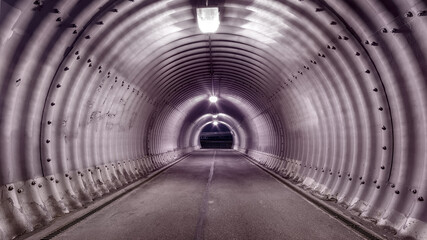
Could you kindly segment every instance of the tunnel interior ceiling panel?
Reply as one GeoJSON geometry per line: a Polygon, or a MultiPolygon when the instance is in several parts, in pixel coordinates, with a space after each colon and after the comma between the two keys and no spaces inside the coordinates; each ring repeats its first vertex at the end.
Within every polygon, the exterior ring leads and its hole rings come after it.
{"type": "Polygon", "coordinates": [[[391,227],[399,233],[420,239],[427,238],[427,208],[424,199],[427,195],[427,61],[427,4],[424,0],[345,1],[323,0],[212,0],[208,2],[219,7],[221,24],[215,34],[202,34],[197,26],[196,7],[203,3],[193,0],[145,1],[139,0],[49,1],[2,0],[0,7],[0,147],[0,239],[8,239],[46,224],[56,217],[72,211],[149,173],[200,147],[199,136],[204,126],[212,123],[214,115],[233,132],[233,148],[313,191],[332,199],[380,225],[391,227]],[[208,99],[212,95],[218,96],[218,103],[210,103],[208,99]]]}

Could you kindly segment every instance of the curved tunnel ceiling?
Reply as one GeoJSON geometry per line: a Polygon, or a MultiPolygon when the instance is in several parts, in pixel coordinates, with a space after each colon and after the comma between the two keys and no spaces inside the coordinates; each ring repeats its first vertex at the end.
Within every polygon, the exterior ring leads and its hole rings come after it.
{"type": "MultiPolygon", "coordinates": [[[[17,190],[31,188],[31,182],[56,183],[35,197],[30,194],[28,198],[46,205],[43,201],[53,195],[57,206],[43,215],[47,219],[81,206],[81,202],[103,194],[97,182],[127,181],[119,176],[111,177],[100,169],[119,168],[132,177],[134,169],[159,166],[199,147],[196,140],[202,125],[212,120],[201,118],[207,114],[224,113],[223,120],[239,135],[235,148],[315,191],[333,198],[365,217],[394,228],[401,234],[420,238],[427,237],[427,210],[424,199],[427,195],[427,109],[426,105],[427,3],[421,0],[368,1],[292,0],[210,0],[210,4],[219,7],[221,25],[215,34],[202,34],[197,26],[196,8],[205,2],[185,0],[153,1],[148,0],[40,1],[17,1],[5,0],[1,3],[0,28],[0,117],[0,179],[2,190],[17,204],[25,207],[17,190]],[[220,99],[215,105],[208,102],[212,90],[220,99]]],[[[0,225],[0,235],[9,238],[35,226],[24,213],[11,216],[0,215],[0,219],[21,223],[16,228],[0,225]]]]}

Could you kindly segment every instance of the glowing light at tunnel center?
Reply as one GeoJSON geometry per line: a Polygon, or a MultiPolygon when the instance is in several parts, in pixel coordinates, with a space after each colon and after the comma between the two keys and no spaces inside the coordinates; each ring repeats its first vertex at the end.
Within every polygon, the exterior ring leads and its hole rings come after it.
{"type": "Polygon", "coordinates": [[[216,103],[218,101],[218,97],[214,96],[210,96],[209,99],[210,102],[212,103],[216,103]]]}

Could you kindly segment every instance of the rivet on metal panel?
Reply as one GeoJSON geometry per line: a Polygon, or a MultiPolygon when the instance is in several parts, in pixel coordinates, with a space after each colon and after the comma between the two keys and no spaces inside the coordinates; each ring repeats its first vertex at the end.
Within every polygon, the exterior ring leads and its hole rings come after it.
{"type": "Polygon", "coordinates": [[[382,126],[382,130],[386,130],[386,127],[384,126],[382,126]]]}
{"type": "Polygon", "coordinates": [[[61,86],[61,84],[57,84],[57,86],[55,87],[60,88],[61,86]]]}
{"type": "Polygon", "coordinates": [[[352,178],[349,178],[349,181],[352,181],[352,178]]]}
{"type": "Polygon", "coordinates": [[[59,180],[55,180],[56,183],[59,183],[59,180]]]}
{"type": "Polygon", "coordinates": [[[395,184],[391,184],[391,188],[395,188],[395,184]]]}
{"type": "Polygon", "coordinates": [[[338,39],[342,39],[341,35],[338,35],[338,39]]]}
{"type": "Polygon", "coordinates": [[[77,172],[79,176],[81,173],[80,171],[77,172]]]}
{"type": "Polygon", "coordinates": [[[385,168],[385,166],[381,166],[381,169],[384,170],[385,168]]]}
{"type": "Polygon", "coordinates": [[[384,109],[381,107],[378,108],[379,111],[383,111],[384,109]]]}
{"type": "Polygon", "coordinates": [[[383,146],[382,149],[385,150],[388,148],[385,146],[383,146]]]}
{"type": "Polygon", "coordinates": [[[416,15],[421,16],[427,16],[427,10],[425,10],[418,12],[418,14],[416,15]]]}
{"type": "Polygon", "coordinates": [[[52,101],[51,106],[54,106],[56,104],[53,102],[52,101]]]}
{"type": "Polygon", "coordinates": [[[13,186],[9,186],[8,189],[10,191],[12,191],[14,189],[13,186]]]}
{"type": "Polygon", "coordinates": [[[49,179],[52,181],[55,179],[52,177],[49,179]]]}
{"type": "Polygon", "coordinates": [[[389,31],[385,28],[381,28],[383,29],[381,30],[383,33],[387,33],[389,31]]]}
{"type": "Polygon", "coordinates": [[[49,158],[47,158],[46,161],[49,162],[52,160],[49,158]]]}
{"type": "Polygon", "coordinates": [[[69,180],[72,180],[72,177],[70,175],[69,180]]]}
{"type": "Polygon", "coordinates": [[[103,25],[104,24],[103,21],[99,21],[95,24],[99,25],[103,25]]]}
{"type": "Polygon", "coordinates": [[[325,58],[325,56],[326,55],[322,54],[322,57],[325,58]]]}
{"type": "Polygon", "coordinates": [[[424,201],[423,197],[418,197],[418,201],[424,201]]]}
{"type": "Polygon", "coordinates": [[[80,60],[80,56],[76,56],[78,57],[75,59],[80,60]]]}
{"type": "Polygon", "coordinates": [[[336,25],[338,24],[334,21],[332,21],[331,20],[330,25],[336,25]]]}
{"type": "Polygon", "coordinates": [[[395,193],[398,194],[401,192],[398,190],[396,190],[395,193]]]}
{"type": "Polygon", "coordinates": [[[42,184],[38,184],[38,187],[41,188],[42,186],[42,184]]]}
{"type": "Polygon", "coordinates": [[[88,36],[85,36],[85,39],[90,39],[90,35],[86,35],[88,36]]]}
{"type": "Polygon", "coordinates": [[[368,70],[365,71],[365,73],[369,74],[370,72],[369,68],[368,70]]]}
{"type": "Polygon", "coordinates": [[[378,189],[380,189],[380,186],[378,185],[375,187],[378,189]]]}
{"type": "Polygon", "coordinates": [[[405,15],[407,17],[413,17],[413,16],[412,12],[408,11],[405,15]]]}
{"type": "Polygon", "coordinates": [[[365,184],[365,181],[363,181],[362,180],[361,185],[365,184]]]}
{"type": "Polygon", "coordinates": [[[374,41],[370,44],[373,46],[377,46],[380,45],[376,42],[374,41]]]}
{"type": "Polygon", "coordinates": [[[373,183],[376,184],[377,182],[377,180],[374,180],[373,183]]]}
{"type": "Polygon", "coordinates": [[[349,38],[346,36],[343,37],[344,40],[348,40],[349,38]]]}
{"type": "Polygon", "coordinates": [[[76,29],[75,31],[74,29],[73,34],[77,34],[78,33],[76,29]]]}
{"type": "Polygon", "coordinates": [[[315,12],[320,12],[325,10],[322,8],[317,8],[316,7],[315,12]]]}
{"type": "Polygon", "coordinates": [[[116,12],[117,14],[118,10],[119,9],[112,9],[111,12],[116,12]]]}
{"type": "Polygon", "coordinates": [[[360,56],[360,53],[358,52],[355,53],[356,56],[360,56]]]}
{"type": "Polygon", "coordinates": [[[89,64],[88,67],[92,67],[92,64],[89,64]]]}
{"type": "Polygon", "coordinates": [[[376,88],[373,89],[374,92],[378,92],[378,89],[376,88]]]}
{"type": "Polygon", "coordinates": [[[31,185],[35,186],[33,185],[36,185],[36,181],[32,181],[31,184],[31,185]]]}
{"type": "Polygon", "coordinates": [[[340,178],[341,178],[341,175],[337,176],[340,178]]]}
{"type": "Polygon", "coordinates": [[[79,51],[77,51],[76,50],[75,55],[78,55],[79,53],[79,51]]]}
{"type": "Polygon", "coordinates": [[[101,64],[98,68],[98,69],[102,69],[102,68],[101,64]]]}
{"type": "Polygon", "coordinates": [[[362,177],[359,177],[359,180],[362,180],[362,177]]]}
{"type": "Polygon", "coordinates": [[[47,121],[48,126],[49,125],[53,123],[51,121],[47,121]]]}
{"type": "Polygon", "coordinates": [[[50,143],[50,140],[48,139],[47,138],[46,143],[50,143]]]}
{"type": "Polygon", "coordinates": [[[88,58],[87,63],[91,63],[91,59],[89,59],[88,58]]]}
{"type": "Polygon", "coordinates": [[[70,176],[66,173],[65,176],[66,177],[70,176]]]}
{"type": "Polygon", "coordinates": [[[369,44],[369,41],[367,40],[366,39],[365,44],[369,44]]]}
{"type": "Polygon", "coordinates": [[[64,71],[68,71],[69,69],[70,68],[66,67],[65,66],[64,71]]]}
{"type": "Polygon", "coordinates": [[[59,16],[56,20],[57,22],[61,22],[62,20],[61,16],[60,18],[59,16]]]}
{"type": "Polygon", "coordinates": [[[327,48],[330,49],[331,48],[330,45],[327,45],[327,48]]]}
{"type": "Polygon", "coordinates": [[[55,8],[53,10],[52,8],[52,13],[60,14],[58,13],[60,13],[59,9],[55,8]]]}
{"type": "Polygon", "coordinates": [[[416,194],[417,192],[416,188],[415,190],[414,188],[412,191],[413,194],[416,194]]]}
{"type": "Polygon", "coordinates": [[[24,191],[22,189],[18,189],[17,192],[20,193],[24,191]]]}
{"type": "Polygon", "coordinates": [[[334,46],[331,47],[333,48],[331,49],[336,50],[336,47],[334,46]]]}

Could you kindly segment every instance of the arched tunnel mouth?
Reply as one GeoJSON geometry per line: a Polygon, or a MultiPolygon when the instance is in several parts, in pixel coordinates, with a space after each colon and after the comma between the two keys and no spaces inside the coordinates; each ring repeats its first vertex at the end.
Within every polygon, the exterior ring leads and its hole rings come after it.
{"type": "Polygon", "coordinates": [[[233,149],[233,136],[232,132],[225,124],[221,123],[214,119],[212,123],[208,124],[204,127],[200,133],[200,145],[202,149],[233,149]]]}
{"type": "MultiPolygon", "coordinates": [[[[53,219],[76,210],[121,189],[189,156],[196,162],[198,154],[209,158],[232,158],[227,154],[251,161],[319,196],[336,201],[347,210],[374,222],[378,226],[394,229],[398,236],[427,239],[427,73],[427,2],[423,0],[172,0],[36,0],[1,0],[0,11],[0,193],[0,239],[10,239],[50,223],[53,219]],[[215,121],[228,129],[225,133],[205,131],[215,121]],[[215,147],[233,149],[225,151],[198,151],[215,147]],[[207,28],[198,27],[203,20],[212,20],[207,28]]],[[[224,166],[218,162],[202,170],[209,173],[224,166]]]]}

